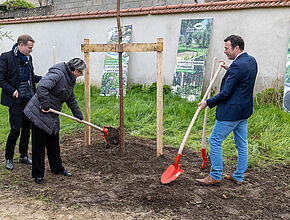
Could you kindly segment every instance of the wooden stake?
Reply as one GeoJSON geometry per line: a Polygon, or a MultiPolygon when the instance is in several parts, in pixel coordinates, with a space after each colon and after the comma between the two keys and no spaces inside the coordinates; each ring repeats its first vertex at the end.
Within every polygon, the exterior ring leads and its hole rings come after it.
{"type": "MultiPolygon", "coordinates": [[[[163,153],[162,149],[163,129],[163,87],[162,68],[163,68],[162,63],[163,57],[163,53],[162,51],[158,51],[157,54],[157,157],[159,157],[163,153]]],[[[157,41],[157,43],[162,43],[163,45],[163,38],[158,38],[157,41]]]]}
{"type": "MultiPolygon", "coordinates": [[[[119,44],[89,44],[88,40],[83,44],[81,46],[81,50],[85,55],[85,60],[88,66],[88,76],[89,74],[89,52],[119,52],[119,79],[120,111],[120,146],[122,151],[125,152],[124,129],[124,124],[123,101],[123,80],[122,73],[123,75],[122,66],[122,52],[157,52],[157,88],[157,156],[162,155],[163,121],[163,84],[162,75],[163,51],[163,38],[158,38],[156,43],[122,43],[122,36],[119,35],[119,44]]],[[[118,30],[121,34],[121,28],[119,15],[117,18],[118,26],[118,30]]],[[[89,109],[89,101],[85,100],[89,109]]],[[[89,82],[89,78],[87,81],[85,77],[85,81],[89,82]]]]}
{"type": "Polygon", "coordinates": [[[57,64],[56,63],[56,46],[53,46],[53,65],[57,64]]]}
{"type": "Polygon", "coordinates": [[[118,39],[118,44],[119,50],[118,54],[119,60],[119,89],[120,107],[120,125],[119,129],[120,141],[120,147],[122,152],[126,151],[125,150],[124,131],[124,121],[123,102],[123,79],[122,74],[123,76],[122,65],[122,51],[121,47],[122,39],[122,33],[120,21],[120,0],[117,0],[117,25],[119,38],[118,39]]]}
{"type": "MultiPolygon", "coordinates": [[[[85,120],[89,122],[90,122],[90,78],[89,63],[90,59],[89,54],[89,52],[84,52],[84,61],[86,62],[87,68],[86,72],[84,76],[85,86],[85,120]]],[[[91,143],[90,135],[91,133],[90,126],[86,125],[85,126],[85,145],[90,145],[91,143]]],[[[84,39],[84,44],[89,44],[89,39],[84,39]]]]}

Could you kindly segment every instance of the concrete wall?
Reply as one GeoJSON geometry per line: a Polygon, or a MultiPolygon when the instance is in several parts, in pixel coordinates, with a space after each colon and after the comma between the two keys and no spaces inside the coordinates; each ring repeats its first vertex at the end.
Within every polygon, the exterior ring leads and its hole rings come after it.
{"type": "MultiPolygon", "coordinates": [[[[256,92],[263,90],[263,89],[276,86],[277,81],[282,87],[284,81],[288,43],[288,36],[290,24],[290,19],[289,8],[269,8],[265,9],[255,9],[203,12],[195,13],[175,14],[122,17],[120,22],[124,25],[129,24],[133,24],[132,37],[132,42],[149,43],[155,42],[158,37],[164,38],[163,75],[164,84],[171,84],[175,67],[177,49],[181,20],[183,18],[200,18],[213,17],[213,26],[210,43],[209,50],[208,62],[206,66],[205,85],[207,86],[212,62],[214,57],[221,59],[227,60],[227,57],[223,54],[224,46],[223,38],[231,34],[237,34],[243,36],[246,44],[245,47],[246,51],[257,59],[259,65],[259,69],[256,87],[256,92]]],[[[47,69],[53,64],[53,46],[56,46],[57,62],[67,61],[73,57],[84,57],[80,47],[83,42],[84,38],[90,39],[90,43],[106,43],[107,39],[107,30],[116,25],[116,18],[103,18],[99,19],[47,22],[15,24],[4,25],[5,30],[11,31],[15,39],[22,33],[27,33],[34,37],[36,43],[32,53],[34,60],[35,72],[42,75],[46,73],[47,69]]],[[[139,83],[143,84],[145,83],[150,84],[156,80],[156,53],[130,53],[128,84],[139,83]]],[[[95,85],[100,86],[104,62],[104,53],[90,53],[91,82],[95,85]]],[[[5,38],[0,43],[1,52],[10,50],[14,42],[5,38]]],[[[216,83],[216,87],[218,87],[224,72],[223,70],[216,83]]]]}

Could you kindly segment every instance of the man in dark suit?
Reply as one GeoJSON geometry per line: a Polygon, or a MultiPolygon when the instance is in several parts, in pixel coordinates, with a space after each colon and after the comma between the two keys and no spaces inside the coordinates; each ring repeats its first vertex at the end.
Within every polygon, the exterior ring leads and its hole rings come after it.
{"type": "Polygon", "coordinates": [[[6,168],[10,170],[14,169],[13,163],[14,149],[21,130],[21,135],[19,145],[20,161],[21,163],[32,164],[32,162],[28,156],[28,146],[31,126],[30,122],[24,114],[23,111],[27,103],[34,94],[36,90],[35,83],[39,81],[42,77],[34,75],[34,70],[32,62],[32,58],[30,55],[35,42],[31,36],[27,35],[20,35],[16,43],[12,48],[12,50],[1,54],[0,67],[0,87],[2,88],[1,101],[2,105],[9,107],[9,122],[11,127],[6,144],[5,152],[6,164],[6,168]]]}
{"type": "Polygon", "coordinates": [[[217,106],[216,111],[216,123],[209,138],[209,148],[211,163],[211,168],[210,175],[203,179],[196,179],[196,181],[204,185],[218,185],[221,181],[221,177],[223,169],[222,147],[222,143],[232,131],[234,135],[235,145],[238,152],[238,160],[236,170],[230,175],[225,176],[225,179],[229,180],[237,184],[241,185],[247,168],[248,154],[247,132],[248,118],[253,114],[253,91],[258,68],[255,58],[247,54],[244,50],[244,40],[239,36],[235,35],[231,35],[224,40],[225,44],[225,50],[224,52],[230,60],[234,60],[230,66],[225,63],[221,66],[227,70],[225,75],[222,80],[220,91],[217,95],[205,101],[199,103],[199,105],[202,109],[208,106],[211,108],[217,106]]]}

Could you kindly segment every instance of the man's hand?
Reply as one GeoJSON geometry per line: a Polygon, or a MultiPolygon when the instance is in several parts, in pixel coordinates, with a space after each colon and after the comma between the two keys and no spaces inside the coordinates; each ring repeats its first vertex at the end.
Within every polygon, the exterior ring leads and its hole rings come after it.
{"type": "Polygon", "coordinates": [[[207,102],[205,101],[201,101],[203,102],[198,103],[198,106],[202,108],[200,109],[203,109],[207,107],[207,102]]]}
{"type": "Polygon", "coordinates": [[[229,66],[228,67],[227,63],[223,60],[218,61],[221,62],[221,67],[222,67],[226,70],[228,70],[229,66]]]}

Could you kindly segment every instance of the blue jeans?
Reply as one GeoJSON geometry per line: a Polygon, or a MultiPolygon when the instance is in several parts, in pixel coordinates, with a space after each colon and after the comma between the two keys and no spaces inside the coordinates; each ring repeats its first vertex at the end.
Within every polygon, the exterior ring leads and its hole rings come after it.
{"type": "Polygon", "coordinates": [[[247,168],[248,154],[247,131],[248,119],[242,119],[244,120],[232,121],[219,121],[217,120],[212,132],[209,138],[209,148],[211,164],[211,168],[210,175],[213,179],[217,180],[221,180],[221,177],[223,169],[222,145],[222,143],[232,131],[234,135],[235,145],[238,152],[238,160],[236,169],[233,174],[233,178],[238,181],[242,182],[244,176],[243,175],[247,168]]]}

